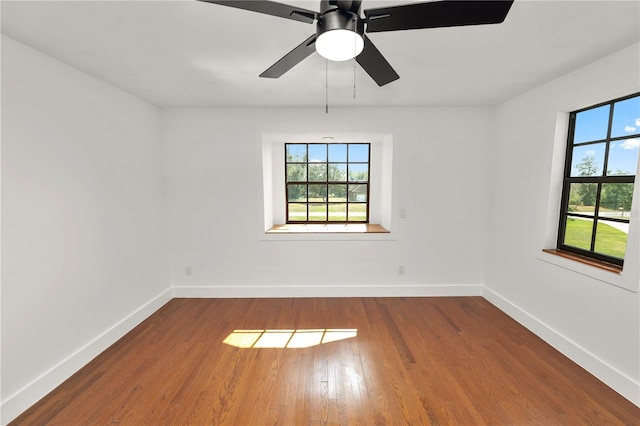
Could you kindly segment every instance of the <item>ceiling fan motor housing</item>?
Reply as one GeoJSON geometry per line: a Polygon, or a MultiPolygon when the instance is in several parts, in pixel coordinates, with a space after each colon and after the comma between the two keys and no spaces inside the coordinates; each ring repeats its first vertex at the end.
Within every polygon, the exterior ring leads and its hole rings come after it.
{"type": "Polygon", "coordinates": [[[340,29],[353,31],[361,36],[364,34],[364,22],[357,14],[340,9],[335,9],[325,13],[318,18],[316,35],[319,37],[322,34],[329,31],[340,29]]]}

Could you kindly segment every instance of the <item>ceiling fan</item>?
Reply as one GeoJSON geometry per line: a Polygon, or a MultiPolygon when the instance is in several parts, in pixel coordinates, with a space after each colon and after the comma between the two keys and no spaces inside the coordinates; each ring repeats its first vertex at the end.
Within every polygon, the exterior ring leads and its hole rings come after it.
{"type": "Polygon", "coordinates": [[[316,32],[262,73],[259,77],[278,78],[288,71],[315,51],[327,59],[339,61],[355,58],[359,64],[380,87],[400,78],[395,71],[365,33],[446,27],[503,23],[514,0],[443,0],[401,5],[364,10],[364,18],[360,14],[361,0],[320,0],[320,13],[310,10],[277,2],[264,0],[199,0],[205,2],[247,10],[311,24],[317,20],[316,32]]]}

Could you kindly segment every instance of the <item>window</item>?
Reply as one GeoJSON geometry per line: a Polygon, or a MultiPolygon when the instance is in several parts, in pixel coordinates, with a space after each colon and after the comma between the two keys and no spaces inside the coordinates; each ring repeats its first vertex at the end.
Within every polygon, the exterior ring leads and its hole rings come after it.
{"type": "Polygon", "coordinates": [[[385,241],[396,240],[398,234],[393,232],[399,209],[394,209],[393,190],[398,184],[394,176],[395,152],[397,148],[392,133],[365,133],[332,132],[330,136],[325,133],[304,133],[262,133],[261,145],[262,149],[262,179],[257,180],[258,186],[257,190],[262,194],[262,213],[260,223],[256,223],[257,238],[262,241],[385,241]],[[333,221],[319,222],[297,222],[287,223],[288,219],[287,209],[286,144],[334,144],[364,144],[369,146],[369,167],[366,221],[346,222],[333,221]]]}
{"type": "Polygon", "coordinates": [[[640,93],[572,112],[569,118],[569,127],[558,237],[558,249],[585,256],[622,267],[626,250],[632,199],[640,144],[640,93]]]}
{"type": "Polygon", "coordinates": [[[369,223],[369,183],[370,143],[285,143],[286,215],[287,223],[369,223]]]}

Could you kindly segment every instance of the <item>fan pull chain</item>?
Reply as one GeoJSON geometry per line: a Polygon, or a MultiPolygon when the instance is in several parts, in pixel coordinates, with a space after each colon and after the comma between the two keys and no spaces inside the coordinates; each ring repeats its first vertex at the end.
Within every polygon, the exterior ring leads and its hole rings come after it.
{"type": "Polygon", "coordinates": [[[354,38],[354,48],[353,67],[353,99],[356,99],[356,62],[357,44],[355,36],[354,38]]]}
{"type": "Polygon", "coordinates": [[[328,114],[328,59],[325,59],[325,113],[328,114]]]}
{"type": "Polygon", "coordinates": [[[353,70],[353,99],[356,99],[356,62],[354,57],[353,70]]]}

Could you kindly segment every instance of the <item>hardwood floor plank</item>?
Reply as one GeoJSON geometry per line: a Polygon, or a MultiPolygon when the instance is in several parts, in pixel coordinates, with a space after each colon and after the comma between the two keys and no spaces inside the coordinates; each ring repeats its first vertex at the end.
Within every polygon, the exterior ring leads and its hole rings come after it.
{"type": "Polygon", "coordinates": [[[640,425],[640,409],[622,397],[480,297],[442,298],[174,299],[9,424],[13,425],[90,425],[105,424],[136,425],[204,425],[483,425],[566,425],[571,424],[640,425]],[[328,341],[306,347],[238,347],[224,340],[236,330],[264,330],[264,336],[275,330],[291,330],[285,337],[291,346],[300,345],[303,334],[319,329],[328,341]],[[357,335],[332,341],[332,330],[357,329],[357,335]]]}
{"type": "Polygon", "coordinates": [[[386,305],[382,304],[380,308],[383,314],[383,320],[393,341],[393,346],[397,349],[402,360],[406,368],[408,368],[410,364],[415,364],[415,359],[403,337],[403,335],[398,328],[386,305]]]}

